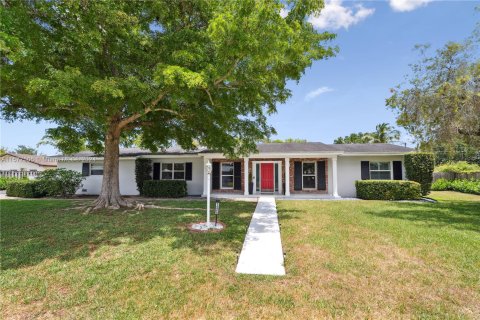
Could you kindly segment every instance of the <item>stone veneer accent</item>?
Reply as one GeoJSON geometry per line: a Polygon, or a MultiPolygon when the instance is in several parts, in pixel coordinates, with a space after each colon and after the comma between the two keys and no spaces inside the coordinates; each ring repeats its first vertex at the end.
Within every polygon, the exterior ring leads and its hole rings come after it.
{"type": "Polygon", "coordinates": [[[211,162],[217,162],[221,163],[228,162],[236,162],[240,161],[241,163],[241,190],[227,189],[212,189],[212,192],[220,193],[239,194],[243,194],[244,192],[244,162],[243,158],[241,159],[212,159],[211,162]]]}
{"type": "Polygon", "coordinates": [[[290,193],[293,194],[327,194],[328,192],[328,158],[290,158],[290,168],[289,172],[290,184],[290,193]],[[297,161],[311,161],[309,162],[316,161],[325,161],[326,163],[325,168],[326,190],[294,190],[294,162],[296,162],[297,161]]]}

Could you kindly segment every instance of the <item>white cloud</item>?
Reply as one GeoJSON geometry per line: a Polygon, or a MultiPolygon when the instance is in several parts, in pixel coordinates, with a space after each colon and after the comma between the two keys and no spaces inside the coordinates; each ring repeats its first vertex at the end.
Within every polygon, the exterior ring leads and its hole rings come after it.
{"type": "Polygon", "coordinates": [[[319,88],[309,92],[305,97],[305,100],[308,101],[312,100],[312,99],[325,93],[327,93],[333,91],[333,89],[326,86],[322,86],[324,87],[319,87],[319,88]]]}
{"type": "Polygon", "coordinates": [[[321,11],[319,16],[313,16],[309,18],[309,22],[313,24],[316,28],[323,29],[331,29],[336,30],[342,28],[348,29],[349,27],[362,21],[374,13],[375,9],[371,8],[366,8],[361,4],[356,4],[352,7],[342,6],[342,0],[327,0],[324,7],[321,11]]]}
{"type": "Polygon", "coordinates": [[[428,3],[432,1],[433,0],[389,0],[389,3],[391,7],[394,11],[405,12],[414,10],[418,8],[419,7],[427,5],[428,3]]]}
{"type": "Polygon", "coordinates": [[[290,11],[284,8],[281,8],[280,12],[280,16],[283,18],[287,17],[287,16],[289,12],[290,11]]]}

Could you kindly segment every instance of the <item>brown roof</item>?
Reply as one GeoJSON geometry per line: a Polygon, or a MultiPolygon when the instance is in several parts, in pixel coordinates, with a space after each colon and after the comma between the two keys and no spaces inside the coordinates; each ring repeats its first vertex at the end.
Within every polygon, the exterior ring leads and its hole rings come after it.
{"type": "Polygon", "coordinates": [[[2,157],[7,155],[33,163],[42,166],[56,167],[57,165],[57,161],[56,159],[41,155],[18,154],[16,153],[5,153],[2,157]]]}

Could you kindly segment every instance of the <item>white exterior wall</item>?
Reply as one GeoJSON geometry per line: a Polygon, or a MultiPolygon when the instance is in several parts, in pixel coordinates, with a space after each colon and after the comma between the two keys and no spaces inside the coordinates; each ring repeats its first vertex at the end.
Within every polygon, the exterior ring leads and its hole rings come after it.
{"type": "MultiPolygon", "coordinates": [[[[19,171],[23,170],[26,171],[35,170],[40,171],[44,171],[46,168],[35,163],[34,163],[21,159],[7,155],[1,157],[0,164],[0,170],[15,170],[19,171]]],[[[50,167],[54,169],[56,167],[50,167]]]]}
{"type": "Polygon", "coordinates": [[[192,181],[186,181],[187,185],[187,191],[188,195],[202,195],[203,189],[203,175],[204,177],[203,168],[203,158],[199,157],[177,157],[165,158],[155,158],[151,159],[153,163],[181,163],[192,162],[192,181]]]}
{"type": "MultiPolygon", "coordinates": [[[[99,195],[101,188],[103,175],[90,175],[90,176],[86,176],[82,183],[82,185],[79,190],[77,190],[76,194],[83,195],[99,195]]],[[[76,171],[82,173],[82,163],[87,161],[70,161],[66,162],[62,161],[58,161],[58,168],[63,168],[76,171]]],[[[93,161],[89,163],[102,163],[102,161],[93,161]]]]}
{"type": "MultiPolygon", "coordinates": [[[[402,176],[404,180],[405,178],[404,161],[403,156],[338,156],[338,192],[341,197],[356,197],[355,180],[361,180],[361,161],[378,161],[383,162],[390,161],[402,161],[402,169],[403,173],[402,176]]],[[[391,164],[392,171],[393,169],[391,164]]]]}
{"type": "MultiPolygon", "coordinates": [[[[188,195],[201,195],[203,190],[203,159],[199,157],[178,157],[176,158],[153,158],[151,163],[172,162],[192,162],[192,181],[187,181],[187,189],[188,195]]],[[[119,177],[120,193],[123,195],[138,195],[139,193],[137,189],[135,178],[135,159],[124,159],[120,158],[119,167],[119,177]]],[[[83,186],[75,194],[92,195],[100,194],[103,175],[91,175],[86,177],[83,182],[83,186]]],[[[82,163],[87,161],[60,161],[58,164],[58,168],[63,168],[80,172],[82,172],[82,163]]],[[[102,161],[92,161],[89,163],[102,163],[102,161]]]]}

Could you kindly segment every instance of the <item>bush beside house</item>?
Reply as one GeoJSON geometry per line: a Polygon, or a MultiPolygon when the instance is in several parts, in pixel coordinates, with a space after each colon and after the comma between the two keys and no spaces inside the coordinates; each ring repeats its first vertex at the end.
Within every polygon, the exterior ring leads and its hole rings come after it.
{"type": "Polygon", "coordinates": [[[432,185],[432,190],[439,191],[455,191],[460,192],[480,195],[480,180],[472,180],[460,179],[456,180],[438,179],[432,185]]]}
{"type": "Polygon", "coordinates": [[[19,180],[17,181],[9,181],[7,185],[6,192],[7,196],[15,197],[30,198],[37,198],[45,196],[45,192],[43,191],[39,181],[37,180],[19,180]]]}
{"type": "Polygon", "coordinates": [[[144,189],[143,191],[144,182],[147,181],[152,180],[152,175],[151,177],[152,169],[152,163],[151,159],[139,158],[135,160],[135,175],[137,187],[138,192],[139,191],[140,195],[144,195],[144,189]]]}
{"type": "Polygon", "coordinates": [[[391,180],[358,180],[356,183],[357,198],[368,200],[405,200],[418,199],[422,197],[421,186],[419,183],[413,181],[391,180]]]}
{"type": "Polygon", "coordinates": [[[433,178],[434,164],[434,155],[431,153],[422,153],[409,153],[404,156],[406,175],[409,180],[418,182],[421,186],[421,191],[422,195],[427,195],[430,191],[433,178]]]}
{"type": "Polygon", "coordinates": [[[185,197],[187,194],[187,186],[186,181],[182,180],[150,180],[144,181],[143,188],[143,194],[148,197],[155,197],[176,198],[185,197]]]}
{"type": "Polygon", "coordinates": [[[44,191],[45,195],[55,197],[55,196],[64,197],[73,195],[77,191],[81,184],[84,178],[81,173],[71,170],[61,168],[59,169],[51,170],[47,170],[40,173],[37,180],[41,189],[44,191]]]}
{"type": "Polygon", "coordinates": [[[57,196],[64,197],[73,195],[80,186],[84,178],[80,173],[72,170],[62,169],[55,169],[53,170],[48,170],[41,172],[36,180],[31,180],[19,179],[8,181],[6,187],[6,192],[7,196],[29,198],[36,198],[45,196],[49,196],[53,197],[57,196]]]}

